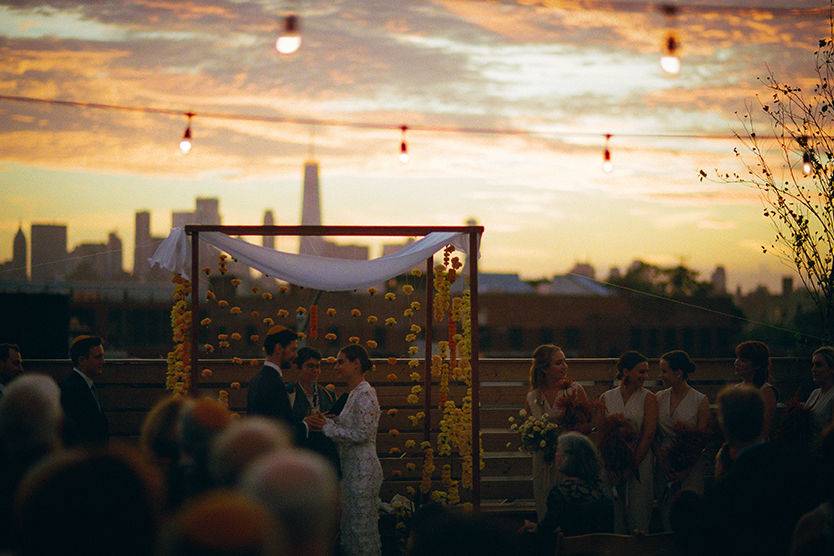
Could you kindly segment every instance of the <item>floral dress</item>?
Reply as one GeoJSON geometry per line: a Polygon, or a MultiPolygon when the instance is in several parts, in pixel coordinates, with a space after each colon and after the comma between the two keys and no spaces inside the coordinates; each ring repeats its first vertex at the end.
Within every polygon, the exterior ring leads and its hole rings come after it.
{"type": "Polygon", "coordinates": [[[375,443],[380,415],[380,408],[375,391],[368,382],[363,381],[352,390],[341,413],[332,419],[327,419],[322,432],[337,444],[342,468],[341,493],[341,545],[346,555],[379,555],[381,550],[378,523],[379,494],[383,479],[382,470],[377,454],[375,443]]]}
{"type": "MultiPolygon", "coordinates": [[[[543,452],[537,451],[532,456],[532,470],[533,490],[538,521],[544,520],[547,509],[547,501],[550,491],[561,479],[555,462],[545,462],[543,452]]],[[[533,417],[540,419],[544,413],[551,417],[551,421],[558,421],[559,415],[558,402],[553,407],[537,388],[528,392],[526,400],[533,417]]],[[[574,381],[568,388],[558,390],[555,401],[577,394],[583,387],[574,381]]]]}

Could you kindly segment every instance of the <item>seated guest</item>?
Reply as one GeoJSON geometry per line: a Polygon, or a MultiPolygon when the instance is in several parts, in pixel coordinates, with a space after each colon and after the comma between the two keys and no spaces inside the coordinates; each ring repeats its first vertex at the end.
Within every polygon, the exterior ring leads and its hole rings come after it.
{"type": "Polygon", "coordinates": [[[280,522],[287,534],[288,554],[302,554],[312,556],[323,556],[331,554],[335,547],[339,510],[338,482],[331,465],[319,455],[308,451],[296,450],[282,450],[264,456],[255,462],[245,473],[241,482],[243,492],[263,503],[276,520],[280,522]]]}
{"type": "Polygon", "coordinates": [[[0,343],[0,399],[2,399],[5,389],[12,380],[23,373],[22,360],[19,347],[14,344],[4,343],[0,343]]]}
{"type": "Polygon", "coordinates": [[[63,414],[60,403],[60,391],[54,380],[49,375],[29,374],[20,377],[10,384],[0,402],[0,467],[3,471],[0,475],[0,552],[11,548],[12,503],[17,489],[26,472],[40,460],[61,447],[60,437],[63,414]]]}
{"type": "Polygon", "coordinates": [[[810,395],[804,406],[811,411],[815,428],[818,434],[834,422],[834,347],[824,346],[815,351],[812,356],[812,364],[811,371],[814,383],[817,387],[810,395]]]}
{"type": "Polygon", "coordinates": [[[718,554],[784,555],[788,550],[791,533],[800,515],[810,508],[809,497],[814,494],[813,477],[788,454],[763,439],[763,426],[765,418],[765,403],[760,390],[752,386],[725,387],[717,397],[719,422],[728,447],[728,455],[732,462],[728,469],[716,482],[707,499],[707,510],[704,515],[709,520],[705,530],[711,534],[708,544],[718,554]]]}
{"type": "Polygon", "coordinates": [[[176,396],[168,396],[157,402],[146,416],[141,427],[139,443],[140,449],[148,462],[156,466],[166,483],[166,507],[176,507],[181,503],[184,497],[183,486],[179,476],[179,467],[181,460],[181,453],[178,430],[180,414],[185,402],[184,398],[176,396]]]}
{"type": "Polygon", "coordinates": [[[199,497],[185,506],[166,527],[157,553],[161,556],[184,556],[198,554],[217,556],[278,556],[287,553],[284,543],[284,531],[263,506],[242,494],[230,491],[216,491],[199,497]]]}
{"type": "Polygon", "coordinates": [[[815,556],[825,554],[834,554],[834,425],[829,425],[823,432],[820,447],[820,456],[822,473],[821,482],[823,489],[823,502],[818,507],[802,516],[798,523],[793,535],[791,551],[791,556],[815,556]]]}
{"type": "Polygon", "coordinates": [[[746,341],[737,345],[735,349],[736,358],[734,364],[735,373],[742,380],[742,384],[752,386],[760,390],[764,404],[763,438],[769,438],[772,423],[778,399],[778,392],[768,381],[770,370],[770,354],[768,346],[760,341],[746,341]]]}
{"type": "Polygon", "coordinates": [[[64,432],[64,441],[67,446],[87,445],[100,447],[106,445],[109,437],[108,422],[93,381],[103,373],[104,353],[101,338],[94,336],[79,336],[72,342],[69,353],[74,368],[61,382],[61,401],[65,417],[64,432]]]}
{"type": "Polygon", "coordinates": [[[183,457],[180,465],[182,476],[182,488],[186,498],[202,493],[213,486],[208,469],[210,449],[213,441],[229,424],[231,420],[231,415],[226,406],[214,399],[206,397],[198,399],[186,401],[181,413],[179,424],[179,439],[183,457]]]}
{"type": "Polygon", "coordinates": [[[566,536],[572,536],[593,533],[612,533],[614,529],[614,507],[612,499],[606,492],[601,478],[602,464],[598,451],[588,438],[579,433],[569,432],[559,436],[555,460],[562,478],[549,494],[545,519],[537,526],[544,543],[553,543],[558,529],[566,536]]]}
{"type": "MultiPolygon", "coordinates": [[[[289,386],[290,392],[289,396],[292,407],[292,412],[297,422],[301,422],[313,412],[326,414],[330,412],[336,401],[336,397],[334,393],[322,387],[318,383],[321,372],[321,353],[314,349],[308,347],[304,347],[298,350],[294,364],[298,371],[298,381],[289,386]]],[[[319,430],[312,430],[307,437],[300,445],[320,454],[333,464],[338,476],[341,476],[338,450],[334,442],[328,438],[319,430]]]]}
{"type": "Polygon", "coordinates": [[[21,556],[55,554],[143,556],[153,554],[157,535],[160,481],[152,468],[143,464],[140,455],[125,451],[86,452],[75,450],[48,458],[36,467],[25,479],[18,492],[16,508],[19,538],[17,554],[21,556]]]}
{"type": "Polygon", "coordinates": [[[238,484],[239,479],[248,466],[261,456],[271,453],[292,448],[292,441],[288,430],[279,422],[261,417],[247,417],[232,422],[214,441],[211,450],[209,468],[214,485],[232,487],[238,484]]]}

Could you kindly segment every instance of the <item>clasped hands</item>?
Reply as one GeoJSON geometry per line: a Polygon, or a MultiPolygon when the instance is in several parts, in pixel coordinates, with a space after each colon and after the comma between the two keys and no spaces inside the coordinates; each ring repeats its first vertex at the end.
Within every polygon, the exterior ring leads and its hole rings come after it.
{"type": "Polygon", "coordinates": [[[316,412],[311,414],[304,418],[304,421],[307,425],[312,431],[320,431],[323,427],[326,422],[327,416],[321,413],[316,412]]]}

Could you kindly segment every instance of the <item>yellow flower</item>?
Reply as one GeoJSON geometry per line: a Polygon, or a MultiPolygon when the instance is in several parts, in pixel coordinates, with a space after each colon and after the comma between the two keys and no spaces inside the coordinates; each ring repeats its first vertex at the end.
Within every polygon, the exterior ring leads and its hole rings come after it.
{"type": "Polygon", "coordinates": [[[241,308],[237,306],[235,306],[230,309],[230,314],[241,314],[241,308]]]}
{"type": "Polygon", "coordinates": [[[215,294],[212,290],[208,290],[206,294],[206,299],[208,300],[212,300],[216,299],[216,295],[215,294]]]}
{"type": "Polygon", "coordinates": [[[366,345],[368,349],[373,350],[377,348],[378,347],[378,343],[374,340],[366,340],[366,345]]]}
{"type": "Polygon", "coordinates": [[[228,339],[228,334],[218,334],[217,339],[218,337],[218,340],[224,341],[228,339]]]}
{"type": "Polygon", "coordinates": [[[378,317],[374,315],[369,315],[367,318],[367,322],[372,325],[376,324],[378,321],[378,317]]]}
{"type": "Polygon", "coordinates": [[[356,336],[352,336],[348,338],[348,342],[351,344],[359,344],[360,342],[360,338],[356,336]]]}
{"type": "Polygon", "coordinates": [[[361,312],[358,308],[354,308],[352,309],[351,310],[351,316],[355,318],[356,318],[360,317],[362,313],[361,312]]]}
{"type": "Polygon", "coordinates": [[[398,361],[399,360],[395,357],[388,357],[387,359],[387,363],[392,366],[397,365],[398,361]]]}
{"type": "Polygon", "coordinates": [[[212,370],[208,368],[204,368],[201,372],[201,377],[204,378],[208,378],[212,376],[213,375],[213,371],[212,370]]]}
{"type": "Polygon", "coordinates": [[[280,293],[285,294],[289,291],[289,286],[285,285],[281,285],[279,288],[280,293]]]}
{"type": "Polygon", "coordinates": [[[416,470],[416,464],[412,462],[408,462],[405,466],[407,470],[412,472],[416,470]]]}
{"type": "Polygon", "coordinates": [[[263,294],[262,292],[262,298],[265,300],[272,300],[273,298],[273,297],[272,293],[268,292],[264,292],[263,294]]]}
{"type": "Polygon", "coordinates": [[[414,405],[419,403],[419,399],[417,395],[413,394],[409,394],[406,399],[407,403],[414,405]]]}
{"type": "Polygon", "coordinates": [[[410,331],[415,334],[419,334],[422,330],[420,326],[416,324],[411,324],[410,327],[410,331]]]}
{"type": "Polygon", "coordinates": [[[241,284],[241,280],[237,278],[233,278],[230,282],[234,287],[238,286],[241,284]]]}
{"type": "Polygon", "coordinates": [[[241,365],[243,364],[243,360],[241,358],[237,357],[233,357],[232,359],[232,363],[236,365],[241,365]]]}
{"type": "Polygon", "coordinates": [[[389,450],[389,454],[395,455],[401,453],[401,449],[398,447],[391,447],[389,450]]]}
{"type": "Polygon", "coordinates": [[[411,486],[407,486],[406,489],[406,494],[409,496],[413,496],[416,494],[416,490],[415,488],[411,486]]]}
{"type": "Polygon", "coordinates": [[[387,292],[384,297],[387,301],[394,301],[396,298],[396,294],[395,294],[392,292],[387,292]]]}
{"type": "Polygon", "coordinates": [[[415,346],[412,346],[408,348],[408,351],[409,355],[413,355],[417,354],[418,350],[419,349],[415,346]]]}
{"type": "Polygon", "coordinates": [[[418,394],[422,393],[423,389],[421,385],[415,385],[411,387],[411,393],[414,394],[418,394]]]}
{"type": "Polygon", "coordinates": [[[277,311],[277,316],[280,318],[286,318],[289,314],[289,312],[285,309],[282,308],[277,311]]]}
{"type": "Polygon", "coordinates": [[[410,449],[415,447],[417,442],[413,439],[407,439],[404,444],[405,448],[410,449]]]}
{"type": "Polygon", "coordinates": [[[325,389],[331,392],[335,392],[336,389],[334,384],[330,383],[325,386],[325,389]]]}
{"type": "Polygon", "coordinates": [[[420,366],[422,362],[418,359],[410,359],[408,362],[408,366],[411,368],[416,368],[420,366]]]}
{"type": "Polygon", "coordinates": [[[337,339],[337,335],[334,333],[327,333],[324,335],[324,339],[331,342],[336,340],[337,339]]]}
{"type": "Polygon", "coordinates": [[[335,364],[336,360],[336,357],[332,356],[330,356],[325,359],[325,362],[332,365],[335,364]]]}
{"type": "Polygon", "coordinates": [[[335,317],[337,313],[336,309],[332,307],[330,307],[326,309],[326,314],[331,317],[335,317]]]}
{"type": "Polygon", "coordinates": [[[388,381],[393,382],[397,380],[398,378],[398,376],[394,373],[389,373],[386,377],[388,381]]]}
{"type": "Polygon", "coordinates": [[[541,440],[539,443],[539,445],[541,448],[545,448],[547,446],[547,442],[545,440],[541,440]]]}
{"type": "Polygon", "coordinates": [[[307,311],[305,307],[299,306],[296,308],[296,312],[298,315],[302,315],[306,314],[307,311]]]}
{"type": "Polygon", "coordinates": [[[250,316],[255,319],[259,318],[260,314],[257,310],[253,310],[250,312],[250,316]]]}
{"type": "Polygon", "coordinates": [[[211,344],[205,344],[204,346],[204,350],[208,353],[213,353],[215,350],[214,346],[211,344]]]}
{"type": "Polygon", "coordinates": [[[220,300],[219,302],[218,300],[218,306],[222,308],[225,308],[229,306],[229,305],[228,301],[224,300],[220,300]]]}
{"type": "Polygon", "coordinates": [[[405,284],[402,288],[403,293],[406,295],[411,295],[414,291],[414,287],[409,284],[405,284]]]}
{"type": "Polygon", "coordinates": [[[400,432],[398,429],[392,428],[393,429],[389,429],[388,434],[393,437],[395,437],[399,436],[400,432]]]}
{"type": "Polygon", "coordinates": [[[212,322],[210,318],[205,318],[201,320],[200,323],[203,326],[208,326],[212,322]]]}
{"type": "Polygon", "coordinates": [[[230,338],[235,341],[237,341],[241,340],[241,334],[237,332],[235,332],[231,334],[230,338]]]}
{"type": "Polygon", "coordinates": [[[298,332],[297,335],[298,340],[301,341],[305,339],[306,337],[306,333],[302,332],[298,332]]]}
{"type": "Polygon", "coordinates": [[[260,337],[258,334],[251,334],[249,338],[251,342],[256,344],[259,343],[260,337]]]}
{"type": "Polygon", "coordinates": [[[398,323],[397,322],[396,318],[392,317],[389,317],[385,319],[385,325],[388,326],[394,326],[398,323]]]}
{"type": "Polygon", "coordinates": [[[525,409],[521,409],[520,411],[519,409],[518,415],[521,417],[527,417],[527,412],[525,409]]]}
{"type": "Polygon", "coordinates": [[[391,408],[386,411],[388,416],[395,416],[397,415],[399,410],[396,408],[391,408]]]}
{"type": "Polygon", "coordinates": [[[268,317],[265,317],[262,322],[265,326],[270,327],[274,325],[274,321],[272,318],[268,317]]]}
{"type": "Polygon", "coordinates": [[[230,384],[230,388],[233,390],[238,390],[242,387],[241,386],[240,382],[233,382],[230,384]]]}
{"type": "Polygon", "coordinates": [[[411,302],[410,306],[412,310],[416,311],[420,310],[421,306],[420,302],[416,301],[412,301],[414,302],[411,302]]]}
{"type": "Polygon", "coordinates": [[[376,293],[376,289],[373,287],[369,287],[367,291],[372,296],[376,293]]]}
{"type": "Polygon", "coordinates": [[[412,381],[416,382],[420,382],[422,378],[421,374],[416,372],[412,372],[409,376],[412,381]]]}
{"type": "Polygon", "coordinates": [[[408,318],[413,317],[414,312],[413,311],[412,309],[408,308],[406,308],[403,312],[403,316],[408,318]]]}
{"type": "Polygon", "coordinates": [[[419,269],[415,268],[410,271],[410,274],[415,277],[419,277],[422,276],[422,271],[419,269]]]}

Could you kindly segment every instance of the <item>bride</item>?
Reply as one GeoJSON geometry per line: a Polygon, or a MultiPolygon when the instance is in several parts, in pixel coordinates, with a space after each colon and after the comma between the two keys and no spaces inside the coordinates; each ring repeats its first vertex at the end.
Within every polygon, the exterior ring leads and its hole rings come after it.
{"type": "Polygon", "coordinates": [[[349,394],[343,409],[338,416],[316,416],[313,427],[321,426],[322,432],[337,444],[343,472],[341,484],[342,497],[341,504],[342,509],[340,543],[346,555],[379,555],[381,550],[378,526],[378,499],[383,478],[382,470],[376,451],[376,438],[380,413],[380,408],[375,391],[365,379],[364,373],[373,367],[365,348],[358,345],[350,345],[343,348],[338,354],[335,366],[336,374],[347,383],[349,394]]]}

